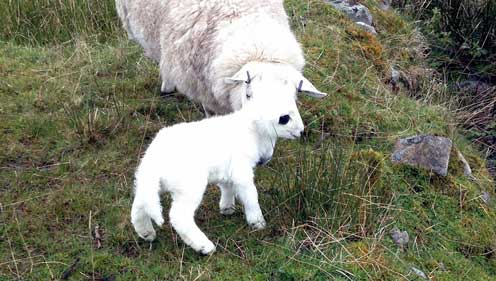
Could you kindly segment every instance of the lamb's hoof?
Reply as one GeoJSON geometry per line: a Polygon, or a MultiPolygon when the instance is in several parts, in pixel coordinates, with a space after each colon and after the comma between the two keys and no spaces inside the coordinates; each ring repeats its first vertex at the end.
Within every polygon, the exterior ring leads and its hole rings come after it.
{"type": "Polygon", "coordinates": [[[260,230],[265,228],[266,227],[266,223],[263,219],[255,222],[253,222],[249,224],[252,229],[256,230],[260,230]]]}
{"type": "Polygon", "coordinates": [[[209,243],[201,248],[199,252],[201,256],[208,256],[214,253],[216,249],[215,245],[211,242],[209,240],[209,243]]]}
{"type": "Polygon", "coordinates": [[[147,231],[143,233],[139,233],[139,236],[145,240],[146,241],[151,242],[155,240],[156,236],[156,232],[154,230],[152,231],[147,231]]]}
{"type": "Polygon", "coordinates": [[[234,214],[235,210],[235,207],[233,206],[229,206],[231,207],[222,208],[220,209],[220,213],[223,215],[230,215],[234,214]]]}

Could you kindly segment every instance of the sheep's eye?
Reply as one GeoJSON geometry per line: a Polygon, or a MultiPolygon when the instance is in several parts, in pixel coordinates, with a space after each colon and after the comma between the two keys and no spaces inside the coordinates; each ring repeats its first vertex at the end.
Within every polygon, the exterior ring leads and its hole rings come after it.
{"type": "Polygon", "coordinates": [[[284,115],[280,117],[279,120],[279,124],[284,125],[286,125],[289,121],[291,119],[289,115],[284,115]]]}

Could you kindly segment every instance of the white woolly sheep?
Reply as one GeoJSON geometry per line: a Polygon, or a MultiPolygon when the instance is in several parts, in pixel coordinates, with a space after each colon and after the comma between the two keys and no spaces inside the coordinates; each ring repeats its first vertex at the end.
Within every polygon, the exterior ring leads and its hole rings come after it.
{"type": "MultiPolygon", "coordinates": [[[[116,0],[116,7],[124,28],[127,32],[130,39],[137,41],[144,49],[145,55],[159,63],[160,73],[162,80],[162,92],[167,93],[176,90],[193,100],[202,104],[207,112],[219,114],[225,114],[239,109],[245,98],[242,83],[232,83],[246,80],[246,65],[252,63],[280,64],[293,70],[292,75],[286,79],[293,83],[303,80],[305,85],[300,91],[315,97],[322,97],[326,95],[316,89],[301,74],[305,62],[301,48],[290,29],[282,0],[259,1],[255,0],[116,0]]],[[[261,74],[253,71],[253,77],[261,74]]]]}
{"type": "Polygon", "coordinates": [[[139,236],[146,240],[151,241],[155,239],[156,233],[152,224],[152,220],[160,227],[164,222],[160,200],[160,193],[170,192],[172,200],[170,212],[170,223],[185,243],[201,254],[207,255],[215,251],[215,246],[198,227],[194,220],[194,214],[202,200],[207,184],[216,184],[221,188],[220,213],[228,215],[234,212],[235,198],[242,202],[247,223],[255,229],[262,229],[266,224],[258,202],[258,196],[254,181],[254,169],[257,164],[264,164],[270,160],[278,137],[292,139],[300,137],[304,127],[296,105],[296,88],[289,83],[272,83],[275,81],[280,82],[279,76],[284,76],[284,67],[271,65],[263,77],[253,77],[245,87],[247,91],[261,91],[260,95],[250,98],[239,111],[227,115],[215,117],[196,122],[184,123],[161,129],[146,151],[136,172],[135,185],[135,196],[131,213],[132,224],[139,236]],[[293,93],[290,97],[287,92],[293,93]]]}

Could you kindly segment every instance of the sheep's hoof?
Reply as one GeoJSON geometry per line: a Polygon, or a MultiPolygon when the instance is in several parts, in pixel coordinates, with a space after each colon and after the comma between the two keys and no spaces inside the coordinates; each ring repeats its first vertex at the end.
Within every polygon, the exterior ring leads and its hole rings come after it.
{"type": "Polygon", "coordinates": [[[235,207],[233,206],[229,206],[231,207],[228,207],[220,209],[220,213],[223,215],[230,215],[234,214],[235,210],[235,207]]]}
{"type": "Polygon", "coordinates": [[[202,247],[199,252],[201,256],[208,256],[214,253],[216,249],[215,245],[211,242],[209,240],[209,244],[205,246],[202,247]]]}

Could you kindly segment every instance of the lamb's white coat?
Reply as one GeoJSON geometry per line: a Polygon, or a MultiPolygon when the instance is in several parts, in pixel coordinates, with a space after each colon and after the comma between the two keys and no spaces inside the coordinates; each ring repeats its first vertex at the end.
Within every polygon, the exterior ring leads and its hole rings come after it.
{"type": "Polygon", "coordinates": [[[253,169],[260,161],[264,162],[270,159],[278,137],[292,139],[299,137],[304,127],[295,102],[296,96],[294,87],[290,83],[281,81],[284,72],[281,68],[279,72],[272,70],[268,73],[281,73],[275,76],[268,74],[254,78],[251,84],[244,85],[245,91],[255,91],[260,93],[248,100],[240,111],[230,114],[195,122],[179,124],[160,130],[146,151],[136,172],[135,187],[135,195],[131,215],[134,227],[140,237],[150,241],[155,239],[156,233],[152,225],[152,219],[160,227],[164,222],[159,194],[170,191],[172,199],[170,213],[170,223],[185,243],[202,254],[209,254],[215,251],[215,246],[198,227],[194,220],[194,214],[201,202],[207,184],[217,184],[221,189],[220,209],[222,214],[230,214],[234,213],[235,197],[242,203],[248,224],[258,230],[266,225],[259,205],[257,191],[255,186],[253,169]],[[290,115],[290,122],[284,125],[279,123],[279,118],[284,115],[290,115]],[[293,92],[291,96],[285,92],[293,92]]]}
{"type": "MultiPolygon", "coordinates": [[[[252,62],[261,62],[286,65],[299,74],[288,77],[296,88],[303,79],[301,91],[318,97],[326,96],[300,75],[305,63],[302,50],[290,28],[282,0],[116,0],[117,11],[129,38],[138,42],[143,48],[147,56],[159,63],[163,92],[171,92],[175,90],[200,103],[210,112],[223,114],[238,110],[243,102],[243,91],[240,84],[226,83],[226,78],[242,75],[246,81],[246,71],[250,71],[251,75],[259,75],[256,70],[246,67],[252,62]]],[[[291,95],[292,91],[285,94],[291,95]]]]}

